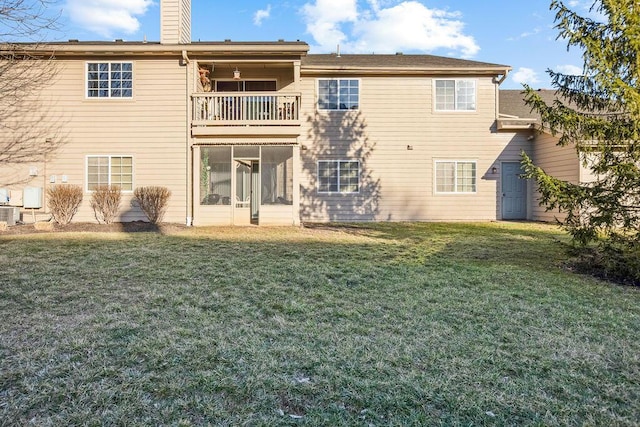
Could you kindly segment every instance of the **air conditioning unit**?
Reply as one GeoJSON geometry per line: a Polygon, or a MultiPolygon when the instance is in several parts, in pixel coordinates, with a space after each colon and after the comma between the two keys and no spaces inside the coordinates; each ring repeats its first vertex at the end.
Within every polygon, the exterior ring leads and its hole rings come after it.
{"type": "Polygon", "coordinates": [[[0,206],[0,221],[5,222],[10,226],[15,225],[20,219],[20,208],[12,207],[0,206]]]}

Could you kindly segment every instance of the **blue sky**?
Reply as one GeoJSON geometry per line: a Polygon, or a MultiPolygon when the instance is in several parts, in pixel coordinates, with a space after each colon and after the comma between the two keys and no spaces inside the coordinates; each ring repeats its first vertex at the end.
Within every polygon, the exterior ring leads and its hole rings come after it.
{"type": "MultiPolygon", "coordinates": [[[[235,41],[275,41],[279,39],[306,41],[311,47],[311,53],[333,53],[339,43],[341,53],[426,53],[509,65],[514,68],[502,88],[521,88],[523,82],[540,89],[551,87],[545,69],[579,74],[582,64],[579,50],[566,51],[566,42],[556,39],[557,32],[554,28],[554,15],[549,9],[549,0],[305,0],[272,1],[268,0],[192,0],[192,40],[217,41],[228,39],[235,41]]],[[[106,40],[120,39],[159,41],[159,0],[61,0],[57,7],[62,9],[60,30],[55,39],[106,40]]],[[[566,5],[586,15],[593,0],[566,0],[566,5]]]]}

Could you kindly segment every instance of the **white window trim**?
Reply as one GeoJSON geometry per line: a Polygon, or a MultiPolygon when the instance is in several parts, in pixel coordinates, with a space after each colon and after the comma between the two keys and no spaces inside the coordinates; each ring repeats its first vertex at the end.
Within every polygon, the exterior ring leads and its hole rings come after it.
{"type": "Polygon", "coordinates": [[[361,185],[361,161],[353,159],[325,159],[321,160],[317,160],[316,165],[317,182],[316,189],[317,193],[326,195],[335,194],[359,194],[361,185]],[[340,185],[340,171],[339,164],[342,162],[358,162],[358,190],[353,192],[339,191],[340,185]],[[319,166],[321,162],[332,162],[338,164],[338,191],[320,191],[320,185],[319,166]]]}
{"type": "Polygon", "coordinates": [[[85,160],[84,182],[85,181],[84,189],[86,193],[93,193],[93,190],[88,189],[89,184],[88,175],[88,162],[90,158],[105,157],[109,157],[109,174],[108,178],[109,182],[107,185],[111,185],[111,158],[116,157],[128,157],[132,159],[132,190],[122,190],[122,193],[127,194],[133,194],[135,187],[135,156],[128,154],[93,154],[91,155],[86,155],[85,160]]]}
{"type": "Polygon", "coordinates": [[[433,174],[433,188],[434,194],[441,195],[454,195],[459,196],[470,195],[474,195],[478,193],[478,163],[476,159],[439,159],[434,161],[433,174]],[[452,162],[456,164],[456,168],[455,169],[456,173],[454,181],[454,188],[457,188],[457,164],[460,163],[475,163],[475,190],[471,192],[461,192],[455,191],[451,192],[439,191],[437,189],[437,164],[440,163],[452,163],[452,162]]]}
{"type": "Polygon", "coordinates": [[[316,98],[315,101],[315,107],[316,111],[321,112],[339,112],[360,111],[362,104],[362,79],[358,78],[351,78],[333,77],[328,78],[316,78],[315,89],[316,98]],[[319,101],[320,97],[319,90],[319,82],[322,80],[328,80],[332,81],[341,80],[353,80],[358,81],[358,109],[323,109],[319,108],[319,101]]]}
{"type": "MultiPolygon", "coordinates": [[[[95,60],[93,61],[86,61],[84,69],[84,94],[85,100],[96,101],[96,100],[105,101],[107,100],[112,101],[130,101],[134,99],[136,91],[135,88],[135,65],[134,61],[103,61],[95,60]],[[131,64],[132,68],[132,97],[90,97],[88,94],[88,72],[89,74],[88,68],[89,64],[99,64],[101,63],[107,63],[111,64],[116,63],[121,63],[119,64],[127,63],[131,64]]],[[[109,92],[111,89],[109,87],[109,92]]]]}
{"type": "MultiPolygon", "coordinates": [[[[433,111],[437,113],[473,113],[477,112],[478,106],[478,80],[473,78],[434,78],[432,83],[433,101],[433,111]],[[460,110],[456,108],[452,109],[437,109],[437,103],[436,82],[440,81],[452,81],[456,82],[454,89],[454,93],[457,87],[457,82],[462,81],[474,81],[474,86],[475,108],[472,110],[460,110]]],[[[458,104],[457,103],[457,99],[454,95],[454,103],[458,104]]]]}

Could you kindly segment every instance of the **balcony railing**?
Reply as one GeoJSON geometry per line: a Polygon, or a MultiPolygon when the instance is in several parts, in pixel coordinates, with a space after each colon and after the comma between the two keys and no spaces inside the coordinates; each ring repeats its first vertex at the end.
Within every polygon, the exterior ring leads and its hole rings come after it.
{"type": "Polygon", "coordinates": [[[193,104],[192,115],[194,125],[209,126],[266,125],[294,125],[299,124],[300,94],[292,94],[256,92],[250,92],[234,93],[225,92],[223,93],[196,93],[192,95],[193,104]]]}

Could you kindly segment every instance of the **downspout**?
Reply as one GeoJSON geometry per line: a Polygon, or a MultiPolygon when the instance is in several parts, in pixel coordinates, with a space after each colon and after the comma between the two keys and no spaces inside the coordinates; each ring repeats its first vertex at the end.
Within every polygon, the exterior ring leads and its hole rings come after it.
{"type": "Polygon", "coordinates": [[[509,69],[505,69],[505,71],[503,75],[499,78],[494,78],[494,83],[496,84],[495,99],[495,119],[498,120],[499,116],[499,86],[502,84],[509,74],[509,69]]]}
{"type": "Polygon", "coordinates": [[[506,79],[509,74],[509,69],[505,69],[505,71],[501,78],[500,79],[496,79],[495,81],[498,86],[506,79]]]}
{"type": "Polygon", "coordinates": [[[186,50],[181,50],[182,58],[185,69],[185,89],[186,97],[185,101],[186,109],[185,107],[186,141],[185,153],[186,159],[186,217],[185,222],[186,226],[191,226],[193,222],[193,200],[191,179],[192,171],[192,163],[193,159],[190,135],[190,114],[191,108],[190,101],[189,68],[190,60],[186,50]]]}

